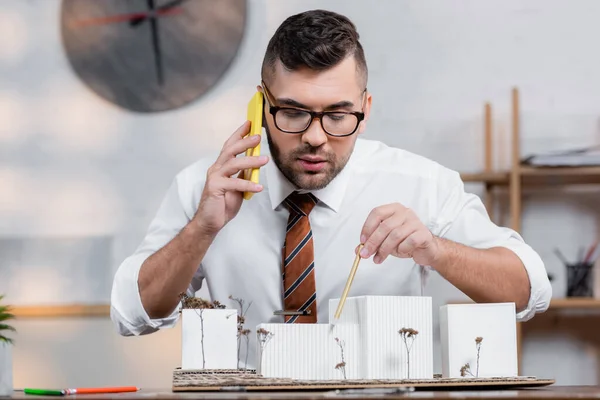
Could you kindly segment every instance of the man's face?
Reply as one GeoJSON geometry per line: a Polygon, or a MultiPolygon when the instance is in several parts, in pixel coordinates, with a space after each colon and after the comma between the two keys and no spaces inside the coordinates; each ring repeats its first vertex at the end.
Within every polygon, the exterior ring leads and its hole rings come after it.
{"type": "MultiPolygon", "coordinates": [[[[265,102],[264,114],[265,118],[264,124],[273,161],[289,181],[299,189],[316,190],[323,188],[344,168],[353,150],[357,137],[364,129],[365,121],[361,122],[355,133],[351,136],[334,137],[324,132],[320,119],[314,119],[303,133],[284,133],[276,127],[273,116],[269,111],[269,103],[265,102]]],[[[279,62],[275,72],[267,87],[268,98],[272,106],[291,107],[302,110],[323,111],[363,111],[367,120],[370,111],[371,96],[360,86],[354,58],[350,57],[338,65],[326,71],[318,72],[306,69],[295,71],[286,71],[279,62]]]]}

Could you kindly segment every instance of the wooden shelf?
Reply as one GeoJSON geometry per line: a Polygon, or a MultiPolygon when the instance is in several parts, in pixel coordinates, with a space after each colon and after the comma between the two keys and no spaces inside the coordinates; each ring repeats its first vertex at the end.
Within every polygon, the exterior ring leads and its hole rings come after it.
{"type": "Polygon", "coordinates": [[[570,298],[552,299],[549,308],[549,309],[600,309],[600,299],[592,298],[585,298],[570,298]]]}
{"type": "MultiPolygon", "coordinates": [[[[517,173],[521,179],[521,183],[525,186],[540,186],[586,184],[600,184],[600,166],[588,167],[543,167],[519,166],[517,173]]],[[[464,182],[474,183],[483,183],[494,186],[508,185],[510,182],[510,172],[494,172],[466,173],[460,175],[464,182]]]]}
{"type": "Polygon", "coordinates": [[[581,184],[600,184],[600,167],[543,167],[521,166],[520,171],[524,185],[558,185],[562,184],[566,185],[581,184]]]}
{"type": "Polygon", "coordinates": [[[105,304],[89,305],[73,304],[75,305],[50,305],[18,306],[11,307],[11,313],[15,315],[18,318],[50,318],[73,317],[105,317],[110,315],[110,305],[105,304]]]}
{"type": "Polygon", "coordinates": [[[461,174],[461,179],[465,182],[477,182],[495,184],[502,184],[506,185],[509,181],[509,172],[483,172],[481,173],[469,173],[461,174]]]}

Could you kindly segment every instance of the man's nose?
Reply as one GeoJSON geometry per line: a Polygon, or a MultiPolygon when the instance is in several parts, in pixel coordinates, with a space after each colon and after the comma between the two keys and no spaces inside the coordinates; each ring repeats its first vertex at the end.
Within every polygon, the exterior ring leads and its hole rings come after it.
{"type": "Polygon", "coordinates": [[[327,133],[323,129],[320,118],[314,118],[309,126],[302,136],[302,141],[309,144],[313,147],[317,147],[322,145],[328,141],[327,133]]]}

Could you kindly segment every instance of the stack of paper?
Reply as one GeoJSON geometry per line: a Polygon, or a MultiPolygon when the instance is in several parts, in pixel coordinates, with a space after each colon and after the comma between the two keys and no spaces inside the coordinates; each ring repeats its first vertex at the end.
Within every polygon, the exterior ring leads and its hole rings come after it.
{"type": "Polygon", "coordinates": [[[600,146],[586,148],[565,151],[549,152],[551,153],[533,155],[526,158],[522,163],[537,166],[600,166],[600,146]]]}

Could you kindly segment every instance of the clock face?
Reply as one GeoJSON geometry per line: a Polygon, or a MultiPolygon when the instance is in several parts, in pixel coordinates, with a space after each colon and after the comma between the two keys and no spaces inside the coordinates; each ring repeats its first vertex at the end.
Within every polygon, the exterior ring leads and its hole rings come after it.
{"type": "Polygon", "coordinates": [[[232,63],[242,40],[246,19],[246,0],[63,0],[61,11],[61,30],[63,43],[68,60],[74,71],[85,84],[103,98],[126,109],[137,112],[159,112],[183,106],[197,99],[215,85],[232,63]]]}

